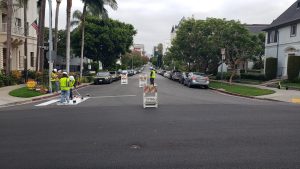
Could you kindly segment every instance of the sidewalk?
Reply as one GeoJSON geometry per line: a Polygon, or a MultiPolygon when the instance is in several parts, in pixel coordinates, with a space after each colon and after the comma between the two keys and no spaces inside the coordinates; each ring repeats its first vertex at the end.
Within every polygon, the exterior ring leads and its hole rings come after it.
{"type": "MultiPolygon", "coordinates": [[[[29,103],[33,101],[36,101],[53,97],[60,95],[57,93],[48,94],[40,96],[29,98],[21,98],[10,96],[9,93],[10,91],[26,86],[23,84],[21,85],[9,86],[0,88],[0,108],[3,107],[14,105],[23,104],[25,103],[29,103]]],[[[81,85],[76,88],[81,88],[85,87],[89,85],[89,83],[85,83],[81,85]]]]}
{"type": "MultiPolygon", "coordinates": [[[[240,83],[233,83],[233,84],[246,86],[259,88],[262,89],[267,89],[275,91],[276,93],[268,95],[260,96],[253,97],[255,98],[262,99],[263,99],[279,101],[283,102],[296,103],[300,103],[300,91],[294,90],[290,90],[280,89],[268,87],[263,86],[259,85],[246,84],[240,83]]],[[[223,81],[223,82],[228,83],[228,82],[223,81]]]]}

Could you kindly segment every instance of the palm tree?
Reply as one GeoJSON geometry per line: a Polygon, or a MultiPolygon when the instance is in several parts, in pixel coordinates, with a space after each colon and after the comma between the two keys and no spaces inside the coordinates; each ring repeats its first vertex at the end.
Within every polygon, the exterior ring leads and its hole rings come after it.
{"type": "Polygon", "coordinates": [[[58,23],[59,9],[60,5],[62,0],[56,0],[56,10],[55,21],[55,25],[54,40],[54,51],[57,52],[57,48],[58,34],[58,23]]]}
{"type": "Polygon", "coordinates": [[[70,37],[71,21],[70,23],[71,16],[72,0],[67,0],[67,22],[66,29],[67,33],[66,44],[66,69],[69,74],[70,68],[70,37]]]}
{"type": "Polygon", "coordinates": [[[36,71],[43,71],[44,63],[44,49],[40,47],[43,46],[44,46],[44,30],[45,20],[45,16],[46,0],[38,0],[39,14],[39,21],[38,36],[37,49],[36,66],[36,71]]]}
{"type": "Polygon", "coordinates": [[[6,71],[5,69],[6,75],[9,75],[10,73],[10,67],[11,55],[10,57],[11,51],[10,53],[11,49],[11,40],[12,34],[11,36],[12,26],[12,21],[13,9],[12,9],[13,7],[12,0],[7,0],[7,9],[6,7],[7,11],[7,34],[6,49],[7,47],[6,54],[6,71]]]}
{"type": "Polygon", "coordinates": [[[84,42],[85,32],[85,20],[88,13],[92,14],[92,15],[104,17],[108,17],[108,15],[107,11],[104,6],[107,5],[109,5],[112,9],[116,10],[117,8],[117,4],[116,0],[82,0],[82,1],[84,4],[82,15],[79,23],[81,22],[82,39],[81,40],[81,55],[80,74],[80,79],[82,78],[83,64],[84,46],[85,40],[84,42]]]}

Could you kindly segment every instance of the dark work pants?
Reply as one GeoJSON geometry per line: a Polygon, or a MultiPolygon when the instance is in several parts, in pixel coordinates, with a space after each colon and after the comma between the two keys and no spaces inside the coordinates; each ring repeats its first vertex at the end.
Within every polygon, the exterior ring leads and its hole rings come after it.
{"type": "Polygon", "coordinates": [[[153,85],[154,85],[154,78],[150,78],[150,84],[153,85]]]}

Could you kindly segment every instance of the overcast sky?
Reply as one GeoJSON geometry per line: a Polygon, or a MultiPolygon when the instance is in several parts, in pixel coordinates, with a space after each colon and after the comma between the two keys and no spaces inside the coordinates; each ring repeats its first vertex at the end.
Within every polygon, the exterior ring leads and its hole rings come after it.
{"type": "MultiPolygon", "coordinates": [[[[109,10],[109,16],[120,21],[132,24],[138,32],[135,38],[134,43],[144,44],[148,54],[152,54],[153,47],[159,43],[164,43],[170,39],[170,32],[173,25],[177,24],[183,16],[190,17],[194,15],[195,19],[204,19],[208,17],[225,18],[230,19],[239,20],[243,23],[254,24],[269,24],[288,8],[292,4],[297,0],[219,0],[141,0],[117,0],[118,4],[118,10],[116,11],[109,10]]],[[[60,11],[59,29],[64,29],[66,21],[66,0],[62,0],[60,11]]],[[[82,10],[83,6],[80,0],[73,0],[72,12],[77,9],[82,10]]],[[[53,0],[53,14],[55,14],[55,10],[56,0],[53,0]]],[[[47,14],[46,19],[48,19],[48,7],[47,10],[47,14]]],[[[48,25],[47,20],[46,21],[46,25],[48,25]]]]}

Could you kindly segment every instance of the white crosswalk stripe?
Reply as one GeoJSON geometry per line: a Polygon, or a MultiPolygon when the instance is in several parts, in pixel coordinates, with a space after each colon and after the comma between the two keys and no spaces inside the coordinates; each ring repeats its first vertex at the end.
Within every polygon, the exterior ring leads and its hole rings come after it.
{"type": "Polygon", "coordinates": [[[61,100],[57,99],[52,100],[36,105],[34,105],[38,107],[47,106],[53,104],[55,104],[59,106],[68,106],[77,105],[89,99],[89,97],[84,97],[86,98],[75,98],[68,103],[62,103],[58,102],[61,100]]]}

